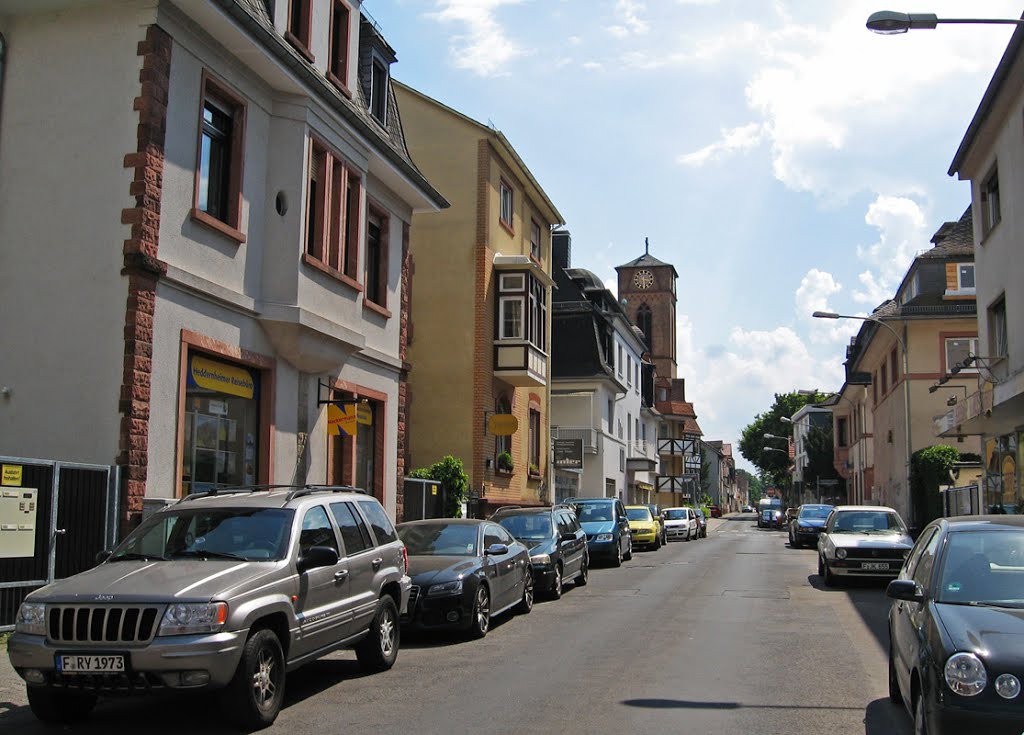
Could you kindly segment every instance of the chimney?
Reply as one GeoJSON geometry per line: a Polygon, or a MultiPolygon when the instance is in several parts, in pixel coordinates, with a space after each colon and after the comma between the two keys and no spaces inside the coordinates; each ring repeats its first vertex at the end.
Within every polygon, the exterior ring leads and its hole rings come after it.
{"type": "Polygon", "coordinates": [[[565,230],[556,230],[551,234],[552,246],[552,259],[553,269],[558,268],[567,269],[571,267],[571,236],[569,231],[565,230]]]}

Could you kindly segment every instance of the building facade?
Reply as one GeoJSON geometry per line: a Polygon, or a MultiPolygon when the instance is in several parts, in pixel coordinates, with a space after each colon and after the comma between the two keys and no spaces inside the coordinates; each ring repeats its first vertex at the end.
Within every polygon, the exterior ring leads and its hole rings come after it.
{"type": "Polygon", "coordinates": [[[355,0],[137,2],[54,2],[0,17],[7,53],[0,121],[0,267],[9,277],[0,294],[6,337],[21,348],[5,357],[0,380],[12,390],[0,404],[0,454],[115,466],[120,485],[120,526],[137,523],[146,501],[167,502],[192,492],[252,483],[339,483],[359,485],[377,496],[393,516],[400,516],[406,366],[407,241],[414,212],[438,211],[448,204],[413,164],[405,147],[389,76],[395,53],[355,0]],[[54,99],[75,113],[55,114],[54,99]],[[43,292],[53,306],[38,309],[43,292]]]}
{"type": "Polygon", "coordinates": [[[473,514],[482,515],[503,504],[545,504],[553,498],[553,479],[550,467],[550,379],[551,229],[564,220],[504,135],[397,81],[394,86],[412,159],[453,204],[443,215],[415,216],[411,244],[414,276],[408,359],[412,367],[409,380],[409,460],[414,468],[427,467],[448,454],[462,460],[469,478],[473,514]],[[503,428],[493,416],[507,417],[503,428]]]}

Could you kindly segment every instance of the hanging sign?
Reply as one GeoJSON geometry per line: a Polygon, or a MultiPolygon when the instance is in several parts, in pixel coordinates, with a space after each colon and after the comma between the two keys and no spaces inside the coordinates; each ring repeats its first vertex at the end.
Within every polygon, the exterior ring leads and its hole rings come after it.
{"type": "Polygon", "coordinates": [[[488,431],[491,435],[498,436],[510,436],[516,433],[518,429],[518,420],[513,414],[492,414],[488,420],[488,431]]]}
{"type": "Polygon", "coordinates": [[[338,436],[342,434],[350,436],[355,436],[357,429],[357,417],[355,406],[350,405],[340,406],[333,404],[328,404],[328,435],[333,436],[338,436]]]}
{"type": "Polygon", "coordinates": [[[357,423],[368,426],[372,425],[372,410],[369,405],[360,403],[356,407],[356,417],[357,423]]]}

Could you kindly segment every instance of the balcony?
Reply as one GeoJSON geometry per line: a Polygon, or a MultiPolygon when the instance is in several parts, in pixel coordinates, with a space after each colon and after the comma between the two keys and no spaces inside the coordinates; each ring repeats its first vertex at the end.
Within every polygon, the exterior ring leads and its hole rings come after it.
{"type": "Polygon", "coordinates": [[[626,467],[627,471],[632,471],[651,472],[655,470],[657,461],[654,455],[654,447],[653,443],[645,440],[635,440],[628,443],[628,449],[626,467]]]}
{"type": "Polygon", "coordinates": [[[659,493],[667,493],[680,494],[682,501],[687,502],[692,500],[693,491],[698,487],[699,476],[689,475],[674,476],[662,475],[658,475],[656,482],[656,488],[659,493]]]}
{"type": "Polygon", "coordinates": [[[547,355],[528,340],[520,340],[503,339],[494,341],[494,376],[516,387],[545,387],[547,383],[547,355]]]}
{"type": "Polygon", "coordinates": [[[597,439],[597,431],[589,427],[577,427],[551,426],[551,435],[552,439],[582,439],[583,449],[585,453],[598,454],[597,439]]]}

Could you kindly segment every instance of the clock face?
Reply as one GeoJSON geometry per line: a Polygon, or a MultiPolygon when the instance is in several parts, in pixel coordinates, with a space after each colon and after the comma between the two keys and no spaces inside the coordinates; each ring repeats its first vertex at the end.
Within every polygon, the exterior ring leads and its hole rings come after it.
{"type": "Polygon", "coordinates": [[[654,283],[654,275],[648,270],[641,270],[636,272],[633,281],[635,287],[641,289],[646,289],[651,287],[654,283]]]}

